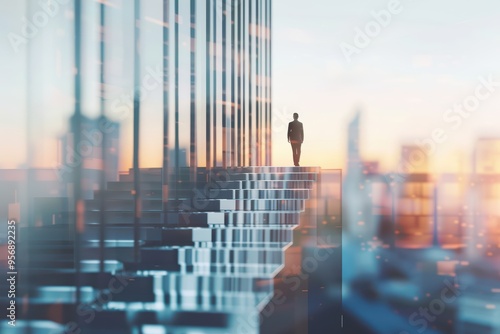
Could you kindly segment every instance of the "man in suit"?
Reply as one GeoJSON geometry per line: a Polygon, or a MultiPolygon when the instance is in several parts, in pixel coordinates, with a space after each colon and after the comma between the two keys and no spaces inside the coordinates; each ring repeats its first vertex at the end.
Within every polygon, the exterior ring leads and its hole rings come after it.
{"type": "Polygon", "coordinates": [[[291,143],[293,155],[294,165],[299,166],[300,157],[301,153],[301,146],[303,142],[304,137],[303,128],[303,124],[298,121],[298,113],[293,114],[294,121],[290,122],[288,127],[287,138],[289,143],[291,143]]]}

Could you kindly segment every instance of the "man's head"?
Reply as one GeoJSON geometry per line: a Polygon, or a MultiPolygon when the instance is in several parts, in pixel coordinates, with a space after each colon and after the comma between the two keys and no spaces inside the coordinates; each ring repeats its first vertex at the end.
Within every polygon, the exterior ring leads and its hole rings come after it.
{"type": "Polygon", "coordinates": [[[294,113],[293,115],[293,119],[296,120],[300,117],[299,116],[298,113],[294,113]]]}

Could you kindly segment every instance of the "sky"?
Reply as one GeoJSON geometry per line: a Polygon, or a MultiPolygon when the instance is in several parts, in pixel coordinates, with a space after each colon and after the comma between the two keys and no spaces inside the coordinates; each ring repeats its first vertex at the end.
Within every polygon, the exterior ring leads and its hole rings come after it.
{"type": "MultiPolygon", "coordinates": [[[[371,13],[389,9],[390,1],[367,0],[331,1],[310,1],[306,7],[298,1],[275,1],[274,34],[274,94],[275,108],[285,108],[299,113],[305,127],[306,141],[303,146],[303,164],[343,167],[346,150],[347,123],[357,109],[362,110],[361,127],[361,152],[366,159],[379,160],[387,170],[397,164],[401,143],[412,143],[416,140],[428,138],[436,128],[443,128],[449,133],[447,141],[438,145],[432,160],[436,161],[436,168],[451,170],[459,160],[468,164],[468,155],[477,136],[499,135],[499,125],[495,124],[500,106],[500,90],[493,94],[467,119],[457,129],[450,129],[450,125],[443,121],[443,114],[456,103],[460,103],[474,92],[480,77],[494,76],[500,82],[500,1],[400,1],[400,13],[391,16],[390,23],[371,39],[371,43],[347,60],[339,46],[343,43],[355,45],[356,29],[364,30],[374,19],[371,13]],[[292,56],[279,58],[278,54],[288,54],[292,56]]],[[[276,150],[275,162],[287,162],[287,152],[276,150]]]]}
{"type": "MultiPolygon", "coordinates": [[[[436,171],[456,171],[463,165],[470,165],[470,153],[477,137],[499,136],[498,114],[500,106],[500,86],[495,86],[495,82],[500,82],[500,2],[495,0],[459,1],[402,0],[398,1],[374,0],[314,0],[305,2],[297,0],[273,0],[273,165],[290,165],[292,160],[290,147],[286,140],[286,126],[295,111],[299,113],[305,132],[301,165],[314,165],[326,168],[344,168],[347,142],[347,124],[357,110],[361,110],[361,151],[364,159],[380,161],[382,170],[394,169],[398,162],[401,145],[432,139],[435,131],[441,131],[445,139],[436,144],[431,157],[436,171]],[[450,111],[456,105],[472,101],[478,88],[486,97],[465,117],[450,111]],[[386,19],[381,25],[375,17],[386,19]]],[[[71,115],[71,42],[71,31],[66,30],[64,23],[71,15],[71,5],[62,4],[59,13],[27,43],[37,56],[33,68],[36,74],[30,78],[36,91],[33,103],[37,113],[36,132],[41,134],[36,153],[39,166],[50,167],[55,163],[56,138],[64,132],[66,121],[63,116],[71,115]]],[[[10,33],[20,31],[24,14],[24,1],[4,1],[0,6],[0,73],[0,168],[15,168],[25,163],[26,47],[22,45],[19,52],[14,52],[8,37],[10,33]]],[[[130,85],[129,67],[131,51],[124,41],[133,32],[112,14],[110,19],[117,28],[112,34],[115,48],[109,52],[113,67],[110,71],[110,90],[122,84],[130,85]]],[[[157,118],[160,108],[161,91],[153,91],[145,103],[143,145],[152,148],[143,156],[144,164],[160,166],[160,154],[155,150],[161,132],[157,118]]],[[[97,114],[96,75],[89,70],[85,78],[87,83],[85,112],[90,115],[97,114]]],[[[144,16],[150,19],[145,29],[146,42],[159,36],[161,29],[152,22],[159,14],[154,1],[148,1],[144,7],[144,16]]],[[[90,43],[98,27],[91,25],[85,32],[88,43],[86,69],[94,69],[98,64],[96,43],[90,43]]],[[[160,62],[158,44],[151,43],[143,56],[144,67],[155,68],[160,62]]],[[[123,142],[131,143],[130,133],[131,121],[129,117],[123,120],[123,142]]],[[[127,168],[131,161],[130,153],[123,150],[122,167],[127,168]]],[[[87,9],[87,18],[95,16],[93,9],[87,9]]]]}

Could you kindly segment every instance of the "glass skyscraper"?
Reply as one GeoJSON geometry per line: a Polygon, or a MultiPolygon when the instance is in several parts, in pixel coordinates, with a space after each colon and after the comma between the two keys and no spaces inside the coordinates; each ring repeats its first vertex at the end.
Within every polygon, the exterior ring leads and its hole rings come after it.
{"type": "MultiPolygon", "coordinates": [[[[272,167],[271,143],[272,111],[272,0],[263,0],[61,1],[42,4],[27,0],[27,18],[53,20],[38,42],[27,45],[27,161],[24,172],[1,172],[0,179],[6,186],[0,196],[8,202],[8,208],[0,207],[18,234],[17,264],[11,266],[17,290],[9,299],[0,299],[3,310],[14,301],[13,321],[17,321],[16,329],[8,322],[0,322],[1,333],[267,333],[307,327],[307,303],[288,282],[288,274],[299,280],[302,291],[308,287],[308,279],[302,278],[300,266],[302,247],[309,247],[303,253],[315,261],[317,206],[314,201],[319,196],[316,184],[319,167],[272,167]],[[45,85],[55,85],[57,101],[72,111],[62,114],[39,107],[46,97],[45,85]],[[47,149],[41,144],[48,133],[41,120],[44,114],[49,124],[66,123],[65,131],[58,130],[56,150],[47,149]],[[58,160],[52,169],[39,167],[48,155],[58,160]],[[47,73],[41,68],[49,58],[57,70],[47,73]],[[296,322],[281,321],[295,308],[296,322]],[[293,263],[292,272],[279,274],[293,263]],[[300,213],[305,212],[307,222],[301,223],[300,213]],[[46,58],[37,54],[42,47],[46,58]]],[[[332,170],[333,182],[328,191],[338,209],[341,173],[332,170]]],[[[341,254],[324,234],[322,262],[341,254]]],[[[311,301],[324,303],[318,278],[311,274],[311,301]]],[[[323,231],[335,230],[334,222],[323,222],[323,231]]]]}

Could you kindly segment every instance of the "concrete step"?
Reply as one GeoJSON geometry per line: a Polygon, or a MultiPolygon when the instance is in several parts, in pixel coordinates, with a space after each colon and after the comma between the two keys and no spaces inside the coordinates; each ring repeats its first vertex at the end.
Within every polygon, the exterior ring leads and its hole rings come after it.
{"type": "Polygon", "coordinates": [[[225,213],[225,225],[232,226],[264,226],[271,225],[294,226],[299,225],[300,219],[300,211],[271,211],[273,210],[265,211],[245,211],[241,210],[239,211],[231,211],[225,213]]]}
{"type": "Polygon", "coordinates": [[[177,269],[202,273],[214,267],[223,267],[227,270],[235,269],[237,274],[237,268],[260,266],[264,267],[268,265],[279,267],[284,263],[284,251],[280,248],[275,248],[237,249],[214,248],[178,247],[143,247],[141,250],[141,267],[159,270],[175,270],[177,269]]]}
{"type": "Polygon", "coordinates": [[[245,200],[238,199],[236,202],[236,207],[235,211],[293,211],[302,212],[305,207],[305,201],[301,199],[290,199],[288,200],[272,199],[273,200],[265,199],[245,200]]]}
{"type": "MultiPolygon", "coordinates": [[[[194,198],[192,199],[187,199],[181,200],[169,199],[167,206],[167,210],[180,210],[201,211],[205,212],[210,211],[227,211],[235,209],[235,200],[222,199],[194,198]]],[[[105,210],[114,211],[134,211],[134,199],[107,199],[104,204],[105,210]]],[[[163,203],[161,199],[153,199],[147,198],[142,200],[142,211],[162,211],[163,203]]],[[[99,211],[101,207],[101,201],[93,199],[95,200],[87,200],[85,208],[88,211],[99,211]]]]}
{"type": "Polygon", "coordinates": [[[220,190],[215,190],[210,192],[210,198],[219,199],[286,199],[298,199],[305,200],[309,198],[309,189],[274,189],[262,190],[258,189],[246,190],[222,189],[220,190]]]}
{"type": "Polygon", "coordinates": [[[271,227],[254,227],[250,228],[246,227],[207,228],[163,228],[162,232],[162,244],[171,246],[178,245],[190,246],[196,243],[209,243],[207,247],[212,247],[223,248],[226,244],[237,248],[239,244],[242,247],[254,247],[258,245],[272,244],[276,243],[282,245],[292,242],[292,238],[293,234],[292,229],[284,228],[280,226],[273,226],[271,227]]]}
{"type": "MultiPolygon", "coordinates": [[[[236,333],[239,327],[236,319],[240,316],[247,319],[250,312],[264,307],[273,295],[275,277],[284,267],[286,250],[291,244],[302,212],[314,186],[320,168],[312,167],[260,167],[214,168],[210,171],[198,167],[194,183],[189,168],[180,168],[176,182],[169,182],[168,192],[167,213],[163,213],[162,169],[158,168],[140,169],[141,213],[139,232],[140,262],[134,263],[134,173],[121,174],[118,182],[109,182],[105,191],[96,191],[94,199],[85,201],[84,222],[81,237],[81,282],[84,286],[84,302],[97,297],[102,283],[99,268],[101,227],[99,223],[101,204],[105,199],[105,279],[111,281],[117,275],[128,275],[126,287],[105,304],[97,318],[83,330],[93,333],[128,333],[135,324],[142,326],[146,324],[165,326],[184,332],[199,330],[204,333],[236,333]]],[[[73,320],[77,314],[74,284],[75,280],[74,245],[75,230],[72,224],[74,212],[63,212],[40,228],[21,229],[20,242],[29,243],[29,280],[19,288],[30,292],[35,302],[30,305],[30,316],[34,319],[47,319],[53,311],[54,303],[61,296],[59,304],[66,310],[58,318],[63,324],[73,320]]],[[[250,320],[258,333],[258,316],[250,320]]]]}
{"type": "MultiPolygon", "coordinates": [[[[224,213],[216,212],[168,212],[164,221],[162,220],[163,214],[161,211],[143,211],[140,220],[142,224],[179,226],[206,227],[212,225],[224,225],[224,213]]],[[[133,211],[105,211],[106,219],[106,224],[112,225],[115,224],[133,224],[134,220],[134,215],[133,211]]],[[[98,224],[100,212],[87,212],[85,216],[85,223],[98,224]]]]}

